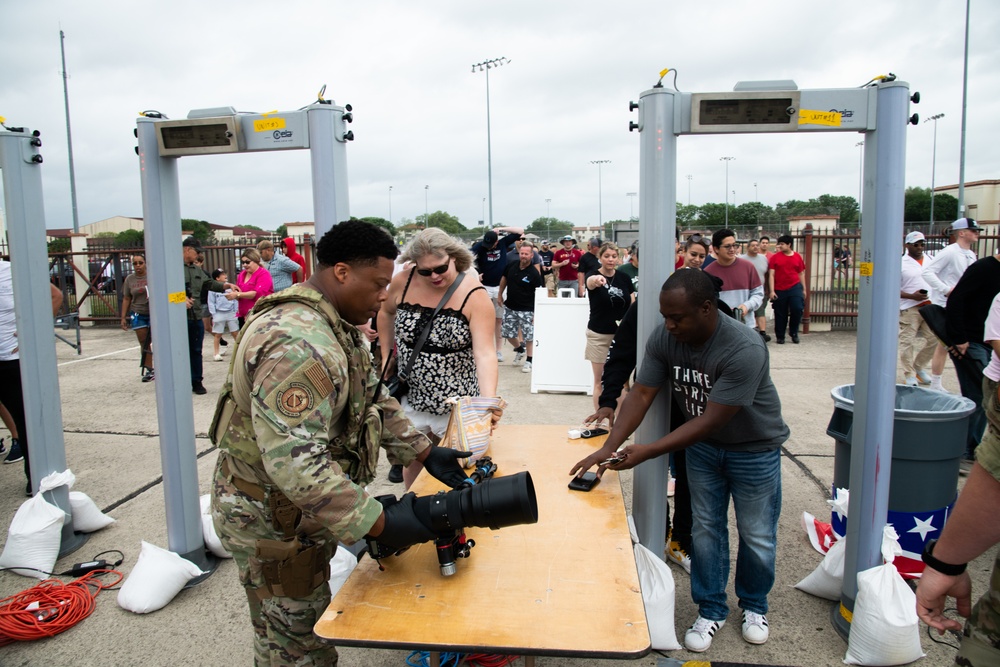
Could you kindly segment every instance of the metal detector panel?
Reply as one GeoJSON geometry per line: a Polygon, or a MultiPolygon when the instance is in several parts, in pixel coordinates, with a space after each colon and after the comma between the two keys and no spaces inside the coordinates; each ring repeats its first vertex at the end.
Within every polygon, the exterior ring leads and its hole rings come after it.
{"type": "Polygon", "coordinates": [[[240,150],[238,131],[238,125],[234,116],[221,116],[217,117],[159,121],[156,125],[156,135],[160,157],[176,157],[190,155],[198,155],[235,153],[240,150]]]}
{"type": "Polygon", "coordinates": [[[801,91],[781,91],[716,93],[695,93],[691,95],[691,133],[731,133],[797,131],[799,127],[797,121],[801,91]]]}

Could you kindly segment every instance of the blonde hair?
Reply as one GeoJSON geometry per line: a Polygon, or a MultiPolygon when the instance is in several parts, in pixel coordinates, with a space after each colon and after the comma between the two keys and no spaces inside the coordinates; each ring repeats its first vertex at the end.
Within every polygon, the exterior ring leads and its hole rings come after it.
{"type": "Polygon", "coordinates": [[[598,257],[603,256],[604,253],[609,250],[613,250],[620,258],[621,254],[619,247],[614,243],[610,242],[606,242],[601,245],[598,255],[598,257]]]}
{"type": "Polygon", "coordinates": [[[441,229],[435,227],[425,229],[417,234],[404,249],[399,259],[400,263],[411,262],[415,263],[420,259],[429,255],[446,255],[454,260],[457,271],[464,272],[472,266],[473,257],[471,252],[462,241],[449,235],[441,229]]]}
{"type": "Polygon", "coordinates": [[[262,261],[261,257],[257,250],[251,248],[244,250],[239,257],[247,259],[259,265],[262,261]]]}
{"type": "Polygon", "coordinates": [[[273,250],[275,246],[271,241],[267,240],[262,240],[258,242],[256,247],[259,252],[266,250],[273,250]]]}

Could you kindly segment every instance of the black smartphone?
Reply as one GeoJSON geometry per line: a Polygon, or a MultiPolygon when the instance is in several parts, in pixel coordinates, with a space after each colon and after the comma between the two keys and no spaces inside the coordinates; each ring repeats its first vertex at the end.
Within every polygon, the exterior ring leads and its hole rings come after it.
{"type": "Polygon", "coordinates": [[[595,472],[587,472],[581,477],[574,477],[571,481],[568,486],[569,489],[574,490],[588,492],[600,481],[595,472]]]}
{"type": "Polygon", "coordinates": [[[587,429],[581,431],[580,437],[586,439],[608,434],[608,430],[601,428],[597,428],[593,429],[587,429]]]}

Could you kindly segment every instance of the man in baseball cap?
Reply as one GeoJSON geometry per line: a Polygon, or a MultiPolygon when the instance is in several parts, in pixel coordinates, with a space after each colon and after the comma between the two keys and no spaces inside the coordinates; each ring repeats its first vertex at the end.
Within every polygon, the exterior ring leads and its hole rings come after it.
{"type": "Polygon", "coordinates": [[[183,240],[182,245],[184,247],[189,247],[194,249],[197,254],[203,252],[203,248],[200,242],[196,237],[192,236],[188,236],[183,240]]]}
{"type": "Polygon", "coordinates": [[[937,340],[927,323],[919,313],[920,307],[931,303],[929,295],[930,286],[922,277],[922,268],[925,263],[924,251],[925,243],[925,236],[920,231],[912,231],[906,235],[904,242],[906,251],[902,257],[899,309],[899,356],[904,376],[904,383],[909,386],[928,385],[932,382],[931,376],[927,369],[937,346],[937,340]]]}
{"type": "Polygon", "coordinates": [[[970,218],[961,218],[956,220],[951,224],[950,229],[953,232],[960,230],[971,230],[977,232],[981,230],[976,221],[970,218]]]}

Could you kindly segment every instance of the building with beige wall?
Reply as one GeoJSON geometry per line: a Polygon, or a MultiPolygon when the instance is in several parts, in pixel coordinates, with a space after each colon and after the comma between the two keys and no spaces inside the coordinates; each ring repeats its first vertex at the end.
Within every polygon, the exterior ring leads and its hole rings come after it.
{"type": "MultiPolygon", "coordinates": [[[[966,216],[982,222],[991,223],[1000,222],[1000,180],[981,180],[966,183],[964,189],[966,216]]],[[[935,194],[947,194],[958,198],[959,185],[953,185],[939,186],[934,189],[935,194]]]]}

